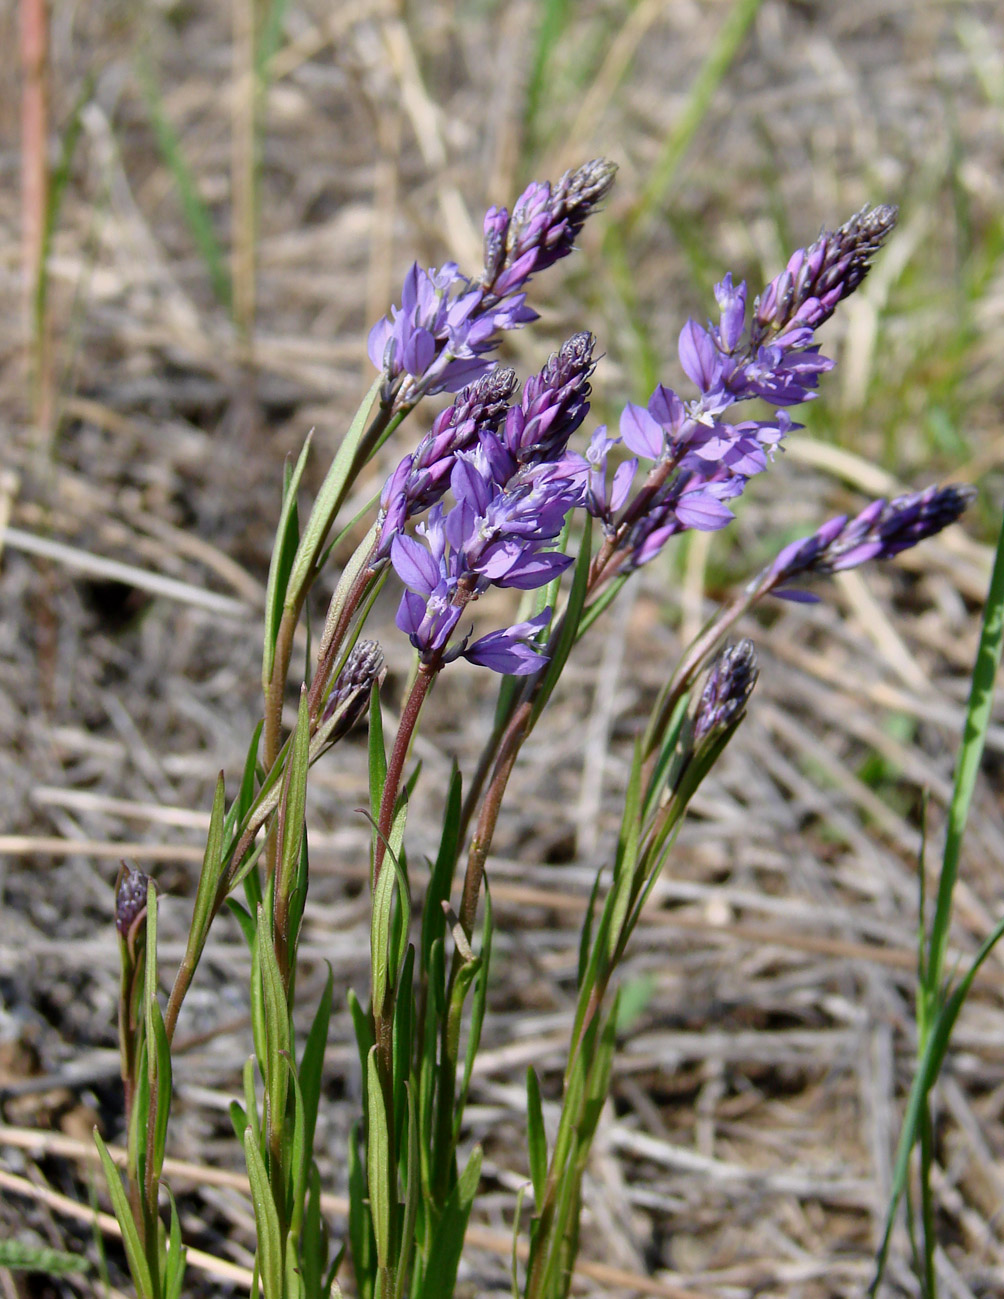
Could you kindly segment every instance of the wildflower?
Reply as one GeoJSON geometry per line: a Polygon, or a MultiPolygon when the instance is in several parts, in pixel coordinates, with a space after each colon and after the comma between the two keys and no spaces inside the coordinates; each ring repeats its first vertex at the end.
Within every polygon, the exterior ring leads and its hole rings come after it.
{"type": "Polygon", "coordinates": [[[714,733],[720,733],[740,720],[758,677],[758,666],[753,642],[745,638],[736,644],[726,647],[716,658],[708,675],[694,719],[694,741],[699,741],[714,733]]]}
{"type": "Polygon", "coordinates": [[[402,376],[411,376],[407,400],[444,391],[456,392],[491,368],[493,363],[485,357],[497,344],[496,331],[516,328],[537,317],[523,305],[523,294],[490,308],[484,306],[484,293],[461,274],[455,263],[449,262],[439,269],[423,270],[414,262],[404,281],[401,308],[395,307],[369,331],[368,351],[372,363],[386,375],[385,395],[402,376]]]}
{"type": "Polygon", "coordinates": [[[518,199],[510,216],[505,208],[490,208],[484,220],[484,269],[481,282],[489,297],[505,297],[526,284],[532,273],[545,269],[570,253],[585,221],[611,189],[616,171],[616,165],[604,159],[596,159],[565,173],[553,188],[548,182],[533,182],[518,199]]]}
{"type": "Polygon", "coordinates": [[[526,304],[523,288],[533,272],[544,269],[571,252],[582,225],[611,186],[616,168],[604,160],[596,160],[564,175],[553,189],[547,182],[532,183],[517,202],[511,218],[505,208],[490,208],[484,223],[485,266],[479,281],[466,278],[453,261],[425,271],[413,263],[404,281],[401,305],[371,328],[367,349],[374,366],[385,373],[384,400],[399,387],[398,399],[410,405],[421,396],[443,391],[456,392],[492,368],[487,355],[498,345],[498,333],[518,328],[538,317],[526,304]]]}
{"type": "Polygon", "coordinates": [[[439,503],[418,530],[425,543],[404,534],[394,536],[390,560],[406,588],[397,615],[397,627],[408,635],[426,664],[443,664],[461,655],[496,670],[522,674],[535,670],[541,661],[529,641],[548,620],[543,615],[484,637],[469,647],[467,638],[452,646],[448,643],[466,605],[492,586],[535,589],[546,584],[572,564],[571,556],[549,549],[563,528],[568,511],[583,500],[586,480],[574,461],[519,467],[501,483],[495,476],[509,454],[497,443],[494,457],[485,444],[472,453],[459,454],[451,476],[451,487],[456,503],[447,514],[439,503]]]}
{"type": "Polygon", "coordinates": [[[863,280],[873,256],[894,226],[895,208],[864,209],[834,233],[824,232],[809,249],[796,251],[784,272],[756,299],[748,321],[746,285],[727,275],[714,287],[720,320],[705,327],[690,319],[681,330],[678,349],[681,366],[699,394],[688,402],[660,383],[644,407],[629,402],[620,419],[620,438],[594,443],[590,449],[590,490],[586,507],[603,520],[609,538],[623,555],[620,572],[648,563],[674,533],[689,529],[717,530],[735,517],[726,503],[741,494],[750,478],[763,470],[794,424],[786,409],[813,398],[821,375],[834,363],[821,354],[813,332],[863,280]],[[634,499],[615,508],[599,485],[606,481],[606,457],[619,440],[639,460],[652,461],[652,468],[634,499]],[[735,421],[727,414],[733,405],[758,397],[777,407],[769,418],[735,421]]]}
{"type": "Polygon", "coordinates": [[[495,369],[464,389],[453,403],[436,418],[430,431],[419,444],[415,452],[404,457],[385,484],[381,497],[381,527],[375,558],[385,558],[389,553],[392,539],[408,519],[428,509],[440,499],[449,486],[450,475],[458,453],[476,446],[480,435],[497,432],[509,409],[508,401],[516,385],[516,375],[513,369],[495,369]]]}
{"type": "Polygon", "coordinates": [[[888,559],[942,530],[958,519],[976,496],[975,488],[968,485],[931,486],[920,492],[908,494],[889,500],[875,500],[853,519],[841,515],[829,520],[811,536],[792,543],[781,551],[765,575],[766,589],[784,597],[804,601],[816,600],[810,593],[785,589],[793,580],[815,574],[825,575],[854,567],[873,559],[888,559]]]}
{"type": "Polygon", "coordinates": [[[768,285],[754,303],[752,343],[757,346],[772,334],[779,334],[795,322],[815,329],[832,315],[838,303],[858,287],[869,271],[872,258],[882,246],[895,225],[897,210],[894,206],[882,205],[872,208],[864,207],[834,232],[824,231],[808,249],[797,250],[791,257],[785,270],[768,285]]]}

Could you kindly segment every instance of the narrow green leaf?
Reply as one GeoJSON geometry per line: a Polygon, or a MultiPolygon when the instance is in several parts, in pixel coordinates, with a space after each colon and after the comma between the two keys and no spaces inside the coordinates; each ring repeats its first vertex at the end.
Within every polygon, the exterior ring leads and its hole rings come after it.
{"type": "Polygon", "coordinates": [[[253,952],[255,946],[257,931],[255,918],[241,903],[232,897],[227,899],[226,905],[237,921],[250,951],[253,952]]]}
{"type": "Polygon", "coordinates": [[[322,486],[302,534],[287,585],[285,608],[298,609],[317,563],[318,557],[334,519],[351,486],[353,465],[355,457],[366,431],[370,411],[377,397],[384,378],[381,373],[376,378],[356,413],[322,486]]]}
{"type": "Polygon", "coordinates": [[[439,849],[436,860],[432,868],[423,906],[421,939],[422,969],[428,972],[434,942],[444,939],[446,920],[442,905],[450,895],[459,849],[460,822],[462,805],[462,778],[455,759],[448,789],[439,849]]]}
{"type": "Polygon", "coordinates": [[[305,1121],[305,1107],[301,1088],[294,1061],[289,1055],[284,1055],[294,1093],[294,1117],[292,1138],[289,1149],[288,1167],[291,1175],[287,1213],[290,1231],[295,1241],[299,1236],[304,1214],[308,1174],[312,1158],[312,1149],[306,1144],[305,1121]]]}
{"type": "Polygon", "coordinates": [[[395,880],[395,873],[386,858],[373,892],[371,919],[371,998],[374,1017],[382,1015],[389,983],[390,965],[388,946],[392,905],[395,880]]]}
{"type": "Polygon", "coordinates": [[[401,1145],[407,1149],[407,1173],[405,1191],[404,1210],[396,1272],[394,1299],[404,1299],[412,1274],[412,1261],[415,1244],[415,1230],[421,1192],[421,1163],[418,1124],[413,1089],[405,1083],[407,1121],[405,1138],[401,1145]]]}
{"type": "Polygon", "coordinates": [[[365,1078],[368,1056],[374,1044],[374,1040],[371,1020],[360,1003],[354,990],[348,989],[347,1000],[352,1020],[358,1049],[362,1073],[365,1078]]]}
{"type": "Polygon", "coordinates": [[[285,1256],[285,1282],[283,1292],[283,1299],[306,1299],[306,1294],[296,1249],[297,1243],[297,1238],[292,1229],[287,1234],[285,1256]]]}
{"type": "Polygon", "coordinates": [[[398,1137],[399,1149],[395,1154],[398,1159],[405,1148],[403,1141],[405,1112],[407,1104],[407,1082],[411,1068],[414,1000],[413,981],[415,949],[410,945],[400,968],[395,1001],[392,1032],[394,1118],[394,1130],[398,1137]]]}
{"type": "Polygon", "coordinates": [[[270,687],[274,665],[275,645],[294,557],[299,540],[297,496],[314,437],[312,432],[307,436],[292,473],[285,476],[282,505],[270,562],[265,601],[265,619],[262,676],[263,690],[270,687]]]}
{"type": "Polygon", "coordinates": [[[288,1073],[284,1056],[291,1052],[291,1030],[286,995],[275,952],[271,940],[268,926],[259,912],[257,950],[261,980],[265,1035],[265,1059],[259,1061],[268,1097],[270,1123],[273,1131],[282,1129],[284,1121],[288,1088],[288,1073]]]}
{"type": "Polygon", "coordinates": [[[156,1089],[157,1103],[154,1134],[154,1152],[155,1165],[152,1176],[158,1180],[162,1173],[166,1144],[166,1138],[172,1099],[172,1065],[171,1052],[160,1006],[154,1000],[151,1005],[152,1040],[155,1048],[151,1053],[156,1059],[156,1089]]]}
{"type": "MultiPolygon", "coordinates": [[[[261,1134],[261,1129],[254,1083],[254,1059],[250,1057],[245,1062],[242,1073],[242,1079],[245,1103],[244,1109],[258,1148],[262,1149],[261,1134]]],[[[243,1130],[239,1135],[242,1143],[244,1136],[243,1130]]]]}
{"type": "Polygon", "coordinates": [[[121,1230],[123,1243],[132,1278],[140,1299],[156,1299],[150,1269],[144,1253],[137,1227],[132,1215],[120,1175],[99,1133],[95,1129],[94,1134],[115,1216],[121,1230]]]}
{"type": "Polygon", "coordinates": [[[367,1060],[367,1095],[369,1123],[367,1133],[367,1180],[378,1267],[385,1268],[390,1265],[393,1172],[386,1113],[374,1046],[367,1060]]]}
{"type": "Polygon", "coordinates": [[[360,1299],[372,1299],[374,1288],[374,1259],[375,1245],[370,1207],[366,1190],[366,1181],[359,1152],[361,1136],[361,1125],[358,1120],[352,1127],[349,1144],[349,1171],[348,1180],[349,1202],[349,1231],[353,1268],[360,1299]]]}
{"type": "Polygon", "coordinates": [[[911,1152],[918,1139],[923,1111],[944,1061],[953,1028],[979,970],[992,950],[1004,935],[1003,917],[982,944],[964,976],[949,994],[933,1020],[924,1049],[919,1060],[904,1114],[893,1172],[891,1192],[884,1235],[878,1254],[875,1276],[868,1293],[875,1294],[883,1273],[897,1210],[907,1185],[911,1152]]]}
{"type": "Polygon", "coordinates": [[[198,961],[212,920],[223,864],[223,850],[225,791],[224,774],[220,772],[215,788],[209,828],[187,945],[189,958],[198,961]]]}
{"type": "Polygon", "coordinates": [[[459,1140],[463,1114],[467,1102],[474,1065],[480,1043],[486,1008],[493,934],[494,930],[492,904],[488,879],[485,875],[483,886],[485,900],[479,970],[474,988],[462,1083],[457,1099],[455,1121],[455,1142],[459,1140]]]}
{"type": "Polygon", "coordinates": [[[312,1152],[322,1081],[325,1049],[327,1042],[333,999],[333,972],[329,964],[327,979],[302,1052],[299,1074],[304,1110],[304,1138],[306,1149],[312,1152]]]}
{"type": "Polygon", "coordinates": [[[170,1226],[162,1272],[164,1280],[163,1287],[163,1299],[181,1299],[187,1252],[182,1243],[179,1215],[175,1198],[169,1187],[165,1187],[170,1202],[170,1226]]]}
{"type": "Polygon", "coordinates": [[[283,1299],[283,1270],[282,1247],[279,1219],[263,1159],[253,1132],[249,1126],[244,1135],[244,1149],[256,1225],[257,1241],[256,1261],[260,1274],[264,1299],[283,1299]]]}
{"type": "Polygon", "coordinates": [[[378,824],[387,770],[387,760],[383,734],[382,715],[378,685],[374,683],[371,693],[368,737],[370,808],[373,823],[378,824]]]}
{"type": "Polygon", "coordinates": [[[1004,640],[1004,521],[1002,523],[984,614],[980,642],[973,670],[964,732],[956,770],[952,801],[949,810],[945,845],[933,920],[927,965],[926,997],[929,1001],[940,986],[947,946],[953,895],[964,833],[986,740],[994,697],[994,686],[1004,640]]]}
{"type": "Polygon", "coordinates": [[[588,585],[589,571],[592,557],[591,546],[592,519],[587,515],[579,552],[574,568],[572,582],[567,604],[561,619],[560,630],[555,644],[548,646],[549,660],[536,695],[528,725],[531,729],[544,709],[578,636],[578,631],[588,585]]]}
{"type": "Polygon", "coordinates": [[[527,1071],[527,1132],[530,1175],[534,1191],[536,1209],[539,1212],[544,1202],[547,1168],[547,1143],[539,1084],[535,1070],[530,1066],[527,1071]]]}
{"type": "Polygon", "coordinates": [[[453,1299],[456,1286],[456,1277],[471,1209],[480,1178],[482,1155],[481,1146],[475,1146],[461,1175],[448,1198],[431,1244],[425,1284],[423,1288],[423,1299],[453,1299]]]}
{"type": "MultiPolygon", "coordinates": [[[[307,689],[305,685],[301,690],[297,721],[293,736],[293,746],[288,760],[286,782],[282,804],[282,839],[275,891],[277,900],[276,915],[289,914],[289,899],[300,865],[304,830],[309,758],[310,725],[307,689]]],[[[291,925],[291,931],[287,936],[290,954],[295,950],[296,929],[291,925]]]]}
{"type": "Polygon", "coordinates": [[[243,1143],[243,1134],[250,1121],[244,1107],[237,1100],[230,1100],[228,1108],[229,1117],[236,1136],[239,1141],[243,1143]]]}
{"type": "Polygon", "coordinates": [[[577,984],[581,988],[588,964],[591,947],[596,908],[603,876],[603,868],[597,871],[591,891],[580,935],[577,977],[577,984]]]}
{"type": "Polygon", "coordinates": [[[146,58],[141,56],[137,63],[137,79],[147,107],[159,151],[174,181],[185,222],[205,265],[214,292],[220,304],[229,310],[231,305],[231,283],[225,254],[216,236],[211,213],[199,194],[197,183],[185,159],[179,136],[166,115],[163,99],[146,58]]]}

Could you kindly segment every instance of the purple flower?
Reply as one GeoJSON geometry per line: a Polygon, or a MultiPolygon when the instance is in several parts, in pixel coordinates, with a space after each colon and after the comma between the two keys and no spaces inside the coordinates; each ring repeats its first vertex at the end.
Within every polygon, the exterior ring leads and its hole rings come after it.
{"type": "Polygon", "coordinates": [[[376,324],[369,334],[368,351],[373,364],[384,371],[388,386],[405,374],[412,377],[408,400],[442,391],[457,391],[492,367],[484,355],[497,345],[496,331],[515,328],[537,317],[524,305],[521,295],[494,309],[485,309],[483,291],[462,275],[452,261],[441,268],[424,271],[415,262],[406,276],[402,292],[402,304],[376,324]]]}
{"type": "Polygon", "coordinates": [[[621,572],[648,562],[671,535],[688,528],[712,530],[725,526],[733,516],[725,502],[741,494],[749,478],[763,471],[787,432],[795,427],[785,409],[813,398],[821,376],[834,364],[821,354],[813,331],[863,279],[874,255],[894,225],[895,209],[879,208],[859,213],[835,233],[824,233],[810,249],[797,251],[786,270],[757,299],[748,322],[746,283],[735,284],[729,273],[714,287],[720,320],[705,327],[690,319],[681,330],[678,349],[681,366],[699,392],[690,402],[660,384],[644,408],[629,402],[621,415],[620,434],[629,451],[654,464],[632,501],[618,503],[619,520],[600,485],[605,483],[605,459],[613,443],[608,440],[591,448],[590,492],[587,503],[624,557],[621,572]],[[728,415],[732,405],[757,398],[771,402],[776,409],[769,419],[735,421],[728,415]]]}
{"type": "Polygon", "coordinates": [[[595,340],[589,332],[580,332],[568,339],[557,353],[551,356],[539,374],[527,379],[520,403],[509,408],[502,439],[506,448],[519,464],[536,464],[557,459],[563,454],[572,433],[581,425],[589,410],[590,387],[588,380],[595,366],[592,354],[595,340]]]}
{"type": "Polygon", "coordinates": [[[719,733],[739,722],[758,678],[758,667],[753,642],[745,638],[736,644],[726,647],[716,658],[708,675],[694,719],[694,740],[699,741],[714,733],[719,733]]]}
{"type": "Polygon", "coordinates": [[[532,273],[543,270],[570,253],[586,220],[610,190],[617,167],[606,159],[595,159],[563,175],[553,188],[548,182],[533,182],[518,199],[510,216],[505,208],[490,208],[484,220],[484,268],[481,283],[490,298],[504,298],[525,285],[532,273]]]}
{"type": "Polygon", "coordinates": [[[462,391],[454,403],[439,415],[414,452],[404,457],[385,484],[381,497],[381,529],[373,562],[388,557],[392,538],[402,529],[406,520],[428,509],[440,499],[449,486],[450,476],[458,453],[476,446],[482,434],[496,434],[509,409],[508,401],[516,385],[516,373],[511,369],[495,369],[462,391]]]}
{"type": "Polygon", "coordinates": [[[795,600],[814,600],[810,593],[784,589],[791,581],[814,574],[825,575],[854,567],[873,559],[888,559],[957,521],[976,495],[975,488],[968,485],[932,486],[920,492],[904,495],[888,501],[880,498],[851,520],[845,514],[831,519],[809,537],[792,543],[783,549],[765,574],[765,589],[795,600]]]}
{"type": "Polygon", "coordinates": [[[785,270],[768,285],[753,305],[753,343],[758,345],[772,335],[780,334],[795,322],[815,329],[831,316],[839,302],[853,292],[867,275],[872,260],[891,232],[897,219],[897,208],[882,204],[873,208],[864,207],[835,232],[823,231],[810,248],[797,250],[791,257],[785,270]]]}
{"type": "Polygon", "coordinates": [[[588,467],[588,483],[585,504],[589,513],[602,521],[609,534],[613,529],[614,519],[626,500],[637,469],[638,461],[637,457],[623,462],[616,468],[609,492],[607,488],[607,460],[610,450],[622,440],[608,437],[605,426],[600,426],[594,431],[586,457],[588,467]]]}
{"type": "Polygon", "coordinates": [[[422,270],[414,263],[404,281],[401,304],[372,328],[368,342],[369,359],[385,374],[384,401],[391,401],[394,391],[402,405],[413,405],[419,397],[443,391],[456,392],[491,368],[486,355],[498,345],[498,333],[521,327],[537,318],[521,291],[533,272],[544,269],[571,252],[582,225],[611,186],[616,167],[602,159],[566,173],[553,189],[547,182],[534,182],[519,199],[510,218],[505,208],[490,208],[484,222],[485,267],[478,281],[466,278],[452,261],[437,269],[422,270]]]}
{"type": "Polygon", "coordinates": [[[495,670],[520,674],[535,670],[537,651],[525,643],[543,623],[518,624],[468,645],[466,637],[451,645],[451,637],[466,605],[492,586],[534,590],[556,578],[573,562],[571,557],[551,548],[562,530],[569,510],[584,501],[587,469],[581,458],[566,457],[553,463],[519,466],[498,440],[486,435],[475,450],[458,453],[449,480],[456,503],[447,513],[441,503],[433,507],[425,524],[417,528],[422,541],[399,533],[392,540],[390,554],[395,571],[407,587],[396,620],[427,664],[443,665],[461,655],[495,670]]]}
{"type": "Polygon", "coordinates": [[[511,675],[525,675],[535,672],[545,664],[546,660],[536,642],[537,633],[549,624],[551,613],[550,607],[545,607],[538,616],[484,636],[462,651],[463,657],[472,663],[487,667],[496,672],[511,675]]]}

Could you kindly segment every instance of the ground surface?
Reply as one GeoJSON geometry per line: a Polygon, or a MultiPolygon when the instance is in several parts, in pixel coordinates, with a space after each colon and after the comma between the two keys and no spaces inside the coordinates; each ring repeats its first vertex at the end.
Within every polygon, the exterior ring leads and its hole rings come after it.
{"type": "MultiPolygon", "coordinates": [[[[35,1201],[10,1191],[0,1207],[0,1233],[94,1254],[90,1228],[45,1201],[46,1187],[86,1205],[91,1125],[122,1139],[115,1029],[118,949],[110,920],[112,879],[122,855],[156,874],[163,893],[161,952],[166,969],[180,956],[213,781],[221,765],[233,778],[259,711],[260,607],[284,458],[316,427],[313,489],[371,375],[363,341],[413,259],[476,264],[478,210],[585,158],[607,153],[621,165],[616,193],[572,260],[538,283],[539,327],[515,339],[509,355],[525,374],[573,329],[591,327],[606,355],[594,382],[601,419],[661,376],[676,382],[675,337],[687,314],[706,315],[713,281],[729,266],[758,283],[778,270],[786,251],[870,201],[898,201],[903,219],[872,280],[825,336],[840,364],[786,456],[751,490],[731,533],[648,568],[619,616],[596,629],[521,762],[491,868],[499,924],[494,989],[466,1139],[485,1143],[484,1200],[463,1269],[464,1294],[504,1293],[514,1193],[525,1180],[523,1070],[533,1061],[554,1101],[571,1015],[577,923],[596,868],[609,858],[632,737],[683,641],[710,607],[792,534],[875,493],[954,475],[981,482],[985,495],[966,525],[893,568],[834,583],[823,605],[782,609],[754,628],[763,670],[751,715],[701,796],[630,953],[625,979],[633,1006],[587,1186],[583,1292],[811,1298],[862,1293],[882,1224],[902,1100],[910,1078],[920,790],[930,792],[931,868],[936,860],[1001,490],[1004,326],[1004,20],[995,5],[860,0],[824,6],[766,0],[705,105],[691,92],[733,6],[720,3],[583,3],[539,59],[537,4],[348,4],[289,2],[264,107],[256,320],[250,370],[186,223],[176,181],[155,142],[141,52],[224,248],[229,245],[234,85],[227,5],[53,5],[54,138],[83,107],[50,257],[55,427],[39,431],[30,415],[21,292],[15,80],[0,89],[0,350],[0,525],[8,522],[0,583],[0,1170],[37,1187],[35,1201]],[[669,147],[669,169],[623,249],[617,242],[669,147]],[[13,1127],[63,1135],[63,1147],[20,1149],[13,1127]],[[94,556],[132,566],[124,583],[93,567],[94,556]],[[29,555],[30,537],[73,548],[29,555]],[[168,593],[150,592],[150,574],[176,580],[168,593]]],[[[961,1021],[939,1101],[937,1191],[944,1295],[1004,1293],[1004,958],[993,959],[961,1021]]],[[[352,740],[316,772],[311,807],[313,881],[305,938],[304,1005],[332,962],[338,986],[320,1131],[327,1186],[344,1195],[346,1134],[359,1096],[344,991],[366,988],[362,746],[352,740]]],[[[171,1153],[200,1165],[237,1168],[226,1108],[248,1050],[245,953],[236,930],[221,924],[184,1011],[171,1153]]],[[[453,756],[470,763],[491,717],[489,675],[459,665],[441,681],[420,751],[425,770],[410,822],[415,860],[436,841],[435,804],[453,756]]],[[[1004,907],[1001,783],[1004,728],[994,728],[962,868],[952,948],[971,953],[1004,907]]],[[[172,1176],[190,1243],[248,1266],[251,1215],[242,1193],[182,1169],[172,1176]]],[[[89,1281],[0,1276],[5,1295],[100,1293],[89,1281]]],[[[379,610],[395,708],[409,659],[388,603],[379,610]]],[[[915,1294],[903,1238],[890,1271],[889,1294],[915,1294]]],[[[191,1271],[191,1294],[227,1293],[228,1283],[191,1271]]],[[[13,50],[17,27],[12,5],[0,15],[0,39],[13,50]]],[[[113,1285],[128,1288],[116,1246],[108,1245],[113,1285]]]]}

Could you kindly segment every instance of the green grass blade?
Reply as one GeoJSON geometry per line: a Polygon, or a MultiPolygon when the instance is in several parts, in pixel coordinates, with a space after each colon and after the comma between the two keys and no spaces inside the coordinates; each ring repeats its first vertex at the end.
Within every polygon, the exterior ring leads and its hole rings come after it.
{"type": "Polygon", "coordinates": [[[1002,524],[984,615],[981,637],[973,672],[964,733],[955,776],[953,795],[949,811],[945,848],[939,882],[926,971],[925,1012],[931,1009],[942,980],[953,896],[963,837],[985,743],[993,701],[993,691],[1004,639],[1004,521],[1002,524]]]}
{"type": "Polygon", "coordinates": [[[683,110],[665,142],[660,155],[650,172],[649,180],[638,201],[630,225],[630,236],[637,237],[655,214],[673,184],[680,165],[709,109],[714,96],[737,56],[750,26],[758,14],[762,0],[735,0],[730,10],[720,24],[717,37],[697,75],[683,110]]]}
{"type": "Polygon", "coordinates": [[[173,177],[184,218],[207,271],[214,292],[221,305],[230,311],[232,300],[232,286],[225,253],[216,235],[210,210],[199,194],[195,179],[185,159],[179,136],[166,115],[163,98],[158,88],[151,67],[144,56],[137,62],[137,79],[150,116],[150,120],[162,159],[173,177]]]}

